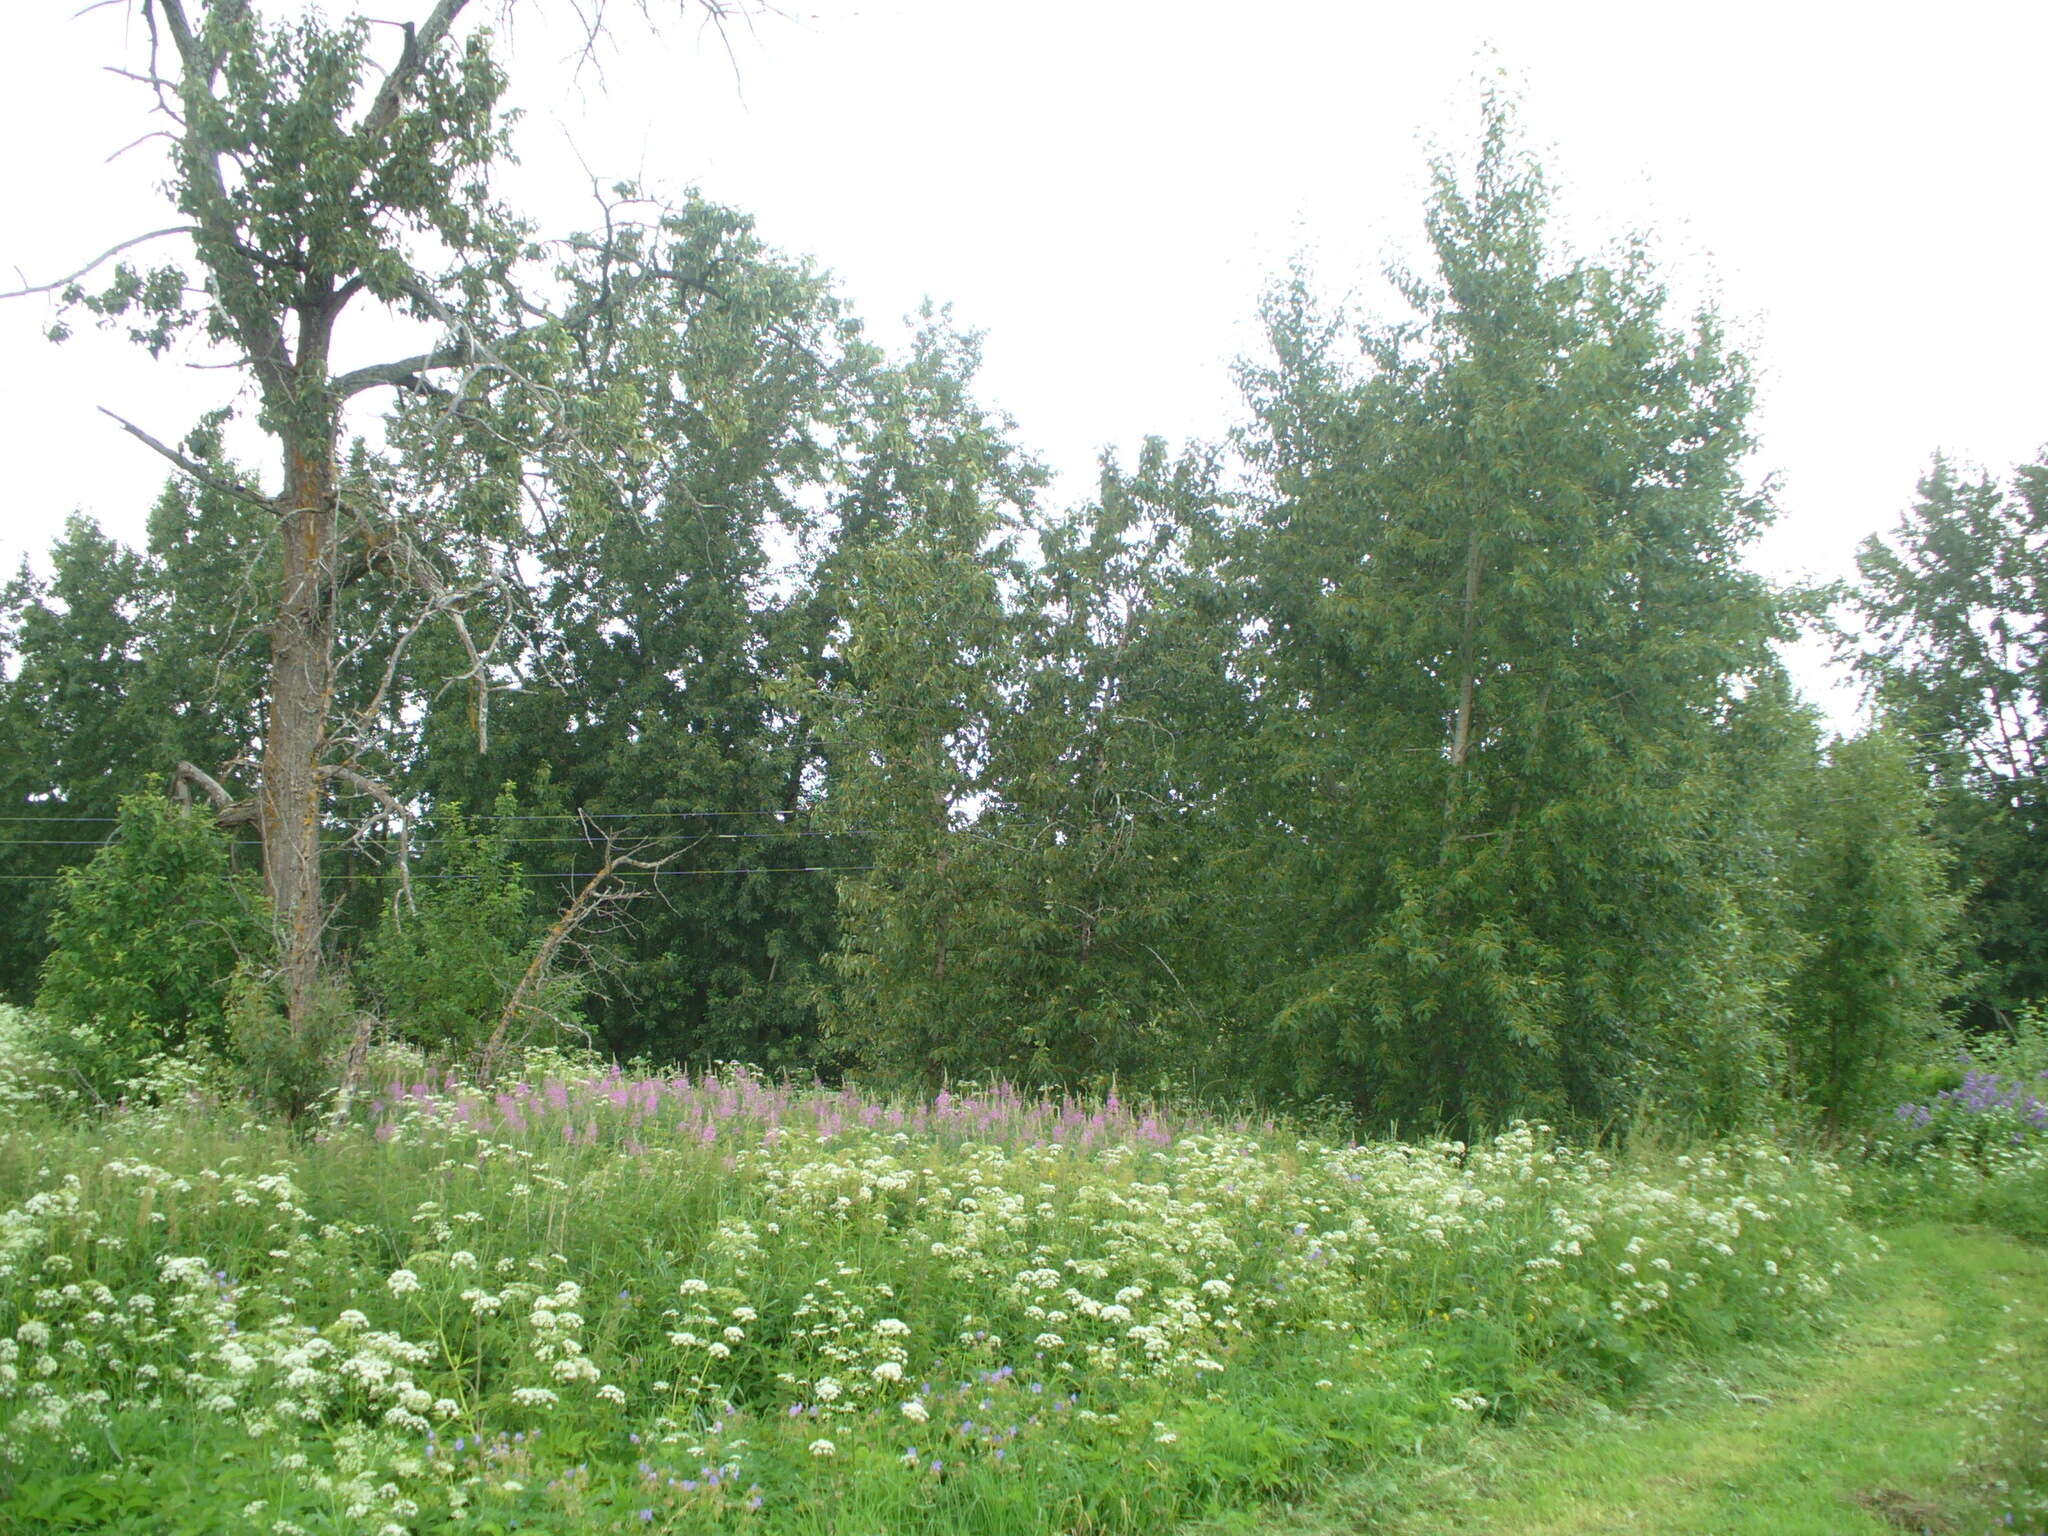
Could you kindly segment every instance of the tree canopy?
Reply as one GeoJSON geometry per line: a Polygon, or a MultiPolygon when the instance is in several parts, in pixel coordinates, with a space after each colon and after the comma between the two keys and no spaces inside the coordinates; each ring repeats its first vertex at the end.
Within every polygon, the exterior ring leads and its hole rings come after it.
{"type": "Polygon", "coordinates": [[[1376,1121],[1470,1128],[1528,1114],[1610,1128],[1657,1104],[1720,1128],[1797,1101],[1838,1117],[1873,1105],[1955,988],[1953,869],[1965,870],[2002,1004],[2040,992],[2027,874],[2038,847],[2040,469],[2005,493],[1937,470],[1896,541],[1864,552],[1871,671],[1892,727],[1829,748],[1776,656],[1803,606],[1743,563],[1774,508],[1750,473],[1751,369],[1711,313],[1677,314],[1641,239],[1594,259],[1560,246],[1546,180],[1492,100],[1473,162],[1436,165],[1422,269],[1396,275],[1400,313],[1359,319],[1328,309],[1305,270],[1269,290],[1263,352],[1242,362],[1243,423],[1227,441],[1104,454],[1093,496],[1059,507],[1014,425],[976,394],[979,339],[928,308],[903,347],[879,346],[817,267],[772,248],[744,214],[697,198],[655,209],[621,188],[599,231],[546,240],[496,197],[508,66],[460,0],[442,0],[394,39],[366,21],[148,0],[189,263],[130,268],[68,299],[157,352],[196,329],[240,366],[283,473],[274,491],[227,455],[218,416],[171,444],[130,427],[176,469],[139,551],[82,522],[0,595],[0,779],[15,818],[0,824],[0,985],[66,1000],[112,989],[205,1016],[297,1108],[345,1034],[379,1028],[487,1071],[514,1020],[575,1027],[611,1051],[923,1082],[988,1075],[1092,1089],[1119,1083],[1320,1103],[1376,1121]],[[191,933],[131,965],[104,918],[144,839],[135,793],[158,774],[213,817],[159,816],[240,913],[203,1009],[189,997],[191,933]],[[341,328],[375,305],[423,330],[419,352],[357,367],[334,363],[341,328]],[[120,827],[87,876],[50,880],[120,827]]]}

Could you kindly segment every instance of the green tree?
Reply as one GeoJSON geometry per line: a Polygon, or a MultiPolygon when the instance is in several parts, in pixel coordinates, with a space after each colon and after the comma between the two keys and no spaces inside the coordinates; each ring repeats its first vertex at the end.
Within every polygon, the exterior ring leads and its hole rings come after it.
{"type": "Polygon", "coordinates": [[[229,985],[239,963],[263,961],[267,936],[262,901],[252,882],[234,874],[227,839],[206,815],[173,804],[158,793],[124,797],[115,834],[88,864],[65,875],[50,926],[51,951],[44,964],[36,1008],[64,1029],[71,1063],[102,1095],[111,1091],[151,1054],[224,1043],[229,985]]]}
{"type": "Polygon", "coordinates": [[[1507,112],[1491,104],[1476,170],[1467,181],[1440,165],[1428,222],[1436,276],[1403,281],[1417,319],[1359,333],[1362,362],[1348,361],[1346,327],[1320,315],[1299,278],[1268,304],[1273,360],[1245,372],[1257,423],[1246,435],[1262,498],[1235,554],[1270,773],[1264,787],[1287,943],[1271,957],[1268,1080],[1296,1092],[1337,1094],[1378,1115],[1483,1122],[1528,1110],[1605,1122],[1627,1112],[1662,1044],[1686,1030],[1696,966],[1726,944],[1727,886],[1707,812],[1718,737],[1732,691],[1773,664],[1768,643],[1782,628],[1777,598],[1737,560],[1769,510],[1742,482],[1751,389],[1710,314],[1677,326],[1640,245],[1611,265],[1556,258],[1544,239],[1549,197],[1540,173],[1513,148],[1507,112]]]}
{"type": "MultiPolygon", "coordinates": [[[[1220,979],[1230,972],[1206,898],[1218,828],[1216,749],[1239,734],[1245,701],[1227,673],[1235,615],[1219,601],[1209,566],[1221,498],[1214,455],[1192,452],[1175,461],[1153,440],[1130,475],[1106,460],[1096,504],[1035,526],[1040,558],[989,587],[989,570],[963,542],[938,565],[871,565],[930,585],[945,571],[987,639],[972,655],[947,647],[944,631],[911,615],[855,612],[857,703],[843,720],[834,790],[842,805],[860,797],[883,869],[850,887],[836,964],[842,980],[835,1023],[870,1063],[923,1078],[996,1073],[1015,1080],[1089,1086],[1204,1082],[1219,1053],[1220,979]],[[912,688],[899,695],[889,667],[873,668],[878,636],[917,649],[912,688]],[[944,819],[919,807],[926,795],[952,812],[944,819]]],[[[902,544],[876,554],[905,562],[902,544]]]]}
{"type": "Polygon", "coordinates": [[[1882,730],[1835,744],[1818,776],[1817,800],[1807,808],[1807,826],[1793,864],[1793,883],[1810,945],[1789,989],[1790,1035],[1796,1081],[1837,1129],[1884,1107],[1897,1068],[1934,1037],[1941,1022],[1941,1002],[1950,987],[1961,901],[1949,890],[1946,857],[1931,834],[1927,784],[1905,740],[1882,730]]]}
{"type": "Polygon", "coordinates": [[[1247,701],[1227,669],[1236,633],[1213,570],[1225,505],[1216,454],[1193,450],[1174,460],[1156,438],[1145,443],[1131,473],[1105,458],[1095,503],[1039,528],[1040,558],[1018,590],[1019,644],[989,736],[989,797],[977,824],[996,846],[1001,876],[989,894],[1005,911],[1006,942],[981,958],[1002,1012],[975,1016],[961,1033],[989,1066],[1026,1079],[1088,1085],[1206,1083],[1218,1069],[1220,1028],[1233,996],[1213,877],[1225,871],[1227,746],[1243,732],[1247,701]]]}
{"type": "Polygon", "coordinates": [[[1818,712],[1799,697],[1782,665],[1764,670],[1747,691],[1729,703],[1718,739],[1715,771],[1699,786],[1709,805],[1704,819],[1719,877],[1721,907],[1696,965],[1685,1005],[1686,1027],[1656,1043],[1648,1086],[1664,1114],[1684,1116],[1701,1129],[1719,1133],[1767,1119],[1797,1087],[1790,1077],[1791,997],[1796,971],[1811,954],[1813,939],[1805,925],[1800,860],[1821,790],[1822,740],[1818,712]]]}
{"type": "MultiPolygon", "coordinates": [[[[471,699],[421,688],[417,707],[426,722],[408,784],[437,803],[483,804],[494,775],[527,784],[544,767],[561,800],[596,815],[617,838],[690,851],[608,943],[614,960],[590,1017],[612,1049],[696,1060],[743,1058],[793,1068],[811,1065],[816,1027],[809,986],[832,925],[832,876],[797,872],[847,862],[808,817],[821,758],[809,727],[771,698],[771,682],[792,667],[812,670],[830,637],[830,610],[819,581],[844,531],[830,515],[863,453],[855,441],[878,358],[816,271],[766,248],[743,215],[694,200],[662,221],[663,265],[704,275],[687,290],[644,288],[616,306],[599,340],[555,374],[567,412],[594,398],[630,398],[610,441],[585,461],[581,521],[541,548],[522,654],[496,693],[489,750],[477,752],[471,699]]],[[[432,437],[410,456],[435,476],[432,499],[514,492],[499,441],[568,432],[572,422],[491,422],[449,446],[432,437]]],[[[534,872],[588,869],[597,853],[571,816],[526,828],[534,872]]],[[[576,286],[605,280],[594,266],[568,276],[576,286]]]]}
{"type": "MultiPolygon", "coordinates": [[[[529,534],[506,507],[430,507],[394,500],[374,457],[342,448],[350,403],[383,389],[436,393],[449,423],[474,399],[536,388],[535,368],[574,345],[618,294],[689,279],[648,263],[610,268],[602,304],[549,308],[546,252],[494,197],[490,174],[505,155],[504,74],[483,32],[461,27],[468,0],[438,0],[379,58],[369,17],[330,22],[311,12],[269,22],[251,0],[143,0],[152,46],[146,81],[171,126],[169,193],[182,222],[109,251],[104,261],[150,237],[186,241],[197,282],[174,261],[145,271],[123,262],[99,292],[64,283],[67,298],[110,320],[120,319],[154,353],[194,326],[245,373],[284,476],[274,495],[253,487],[206,442],[177,450],[130,426],[193,481],[261,509],[274,521],[277,557],[260,595],[269,653],[262,689],[262,754],[249,814],[260,832],[288,1019],[300,1025],[318,1002],[325,926],[321,833],[335,792],[366,794],[387,811],[395,803],[369,770],[375,728],[390,717],[376,694],[352,720],[331,713],[341,655],[335,618],[350,587],[376,574],[409,598],[409,615],[389,625],[400,646],[430,622],[465,635],[466,677],[486,700],[492,672],[468,619],[506,591],[508,552],[529,534]],[[434,339],[414,354],[340,371],[333,363],[345,313],[366,303],[429,328],[434,339]]],[[[507,446],[536,463],[572,460],[585,438],[603,438],[614,401],[596,401],[578,439],[507,446]]]]}
{"type": "Polygon", "coordinates": [[[986,893],[990,864],[1001,852],[975,826],[988,786],[988,737],[1019,637],[1003,591],[1019,578],[1014,549],[1043,474],[1009,444],[1006,426],[970,393],[979,345],[928,317],[906,362],[874,377],[872,404],[860,427],[860,467],[838,511],[845,540],[821,578],[831,617],[831,655],[792,689],[793,708],[815,722],[825,756],[828,825],[861,835],[874,870],[853,873],[839,883],[839,938],[824,999],[827,1038],[871,1064],[898,1076],[935,1080],[968,1067],[959,1052],[985,997],[968,994],[978,956],[1007,942],[986,893]]]}
{"type": "Polygon", "coordinates": [[[1983,964],[1975,1004],[2004,1015],[2048,994],[2048,725],[2044,718],[2044,689],[2048,689],[2048,463],[2022,466],[2003,487],[1990,477],[1971,478],[1939,459],[1920,484],[1918,499],[1888,539],[1869,539],[1858,554],[1862,584],[1851,596],[1866,625],[1862,667],[1881,705],[1932,765],[1941,791],[1939,824],[1970,894],[1970,920],[1983,964]]]}

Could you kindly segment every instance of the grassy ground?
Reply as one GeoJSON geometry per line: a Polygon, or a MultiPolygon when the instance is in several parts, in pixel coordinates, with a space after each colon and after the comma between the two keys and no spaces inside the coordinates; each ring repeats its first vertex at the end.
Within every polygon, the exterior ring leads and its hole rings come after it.
{"type": "Polygon", "coordinates": [[[1881,1202],[1814,1150],[1752,1138],[1689,1148],[1573,1149],[1526,1125],[1479,1144],[1337,1144],[1278,1126],[1223,1125],[1141,1105],[1044,1102],[1001,1089],[906,1104],[733,1074],[698,1079],[602,1077],[517,1084],[492,1097],[422,1081],[391,1088],[297,1137],[192,1103],[117,1115],[0,1117],[0,1531],[117,1536],[600,1536],[1161,1536],[1206,1518],[1238,1536],[1394,1532],[2038,1530],[2048,1494],[2048,1253],[1981,1229],[1902,1225],[1904,1210],[2000,1215],[1979,1195],[2039,1178],[2038,1157],[2005,1176],[1930,1151],[1881,1202]],[[1889,1249],[1868,1236],[1871,1209],[1896,1230],[1889,1249]]]}
{"type": "Polygon", "coordinates": [[[1613,1158],[1521,1125],[1481,1144],[1340,1144],[1275,1127],[1225,1125],[1115,1102],[1047,1103],[999,1089],[909,1105],[732,1075],[528,1082],[489,1097],[423,1082],[394,1086],[312,1134],[292,1137],[195,1104],[137,1114],[0,1121],[0,1530],[178,1536],[415,1536],[452,1528],[558,1536],[649,1530],[676,1536],[1155,1536],[1192,1520],[1298,1497],[1351,1470],[1414,1481],[1411,1445],[1575,1391],[1622,1402],[1659,1362],[1836,1333],[1880,1256],[1847,1215],[1852,1190],[1833,1163],[1757,1139],[1613,1158]]]}
{"type": "Polygon", "coordinates": [[[1220,1529],[1303,1536],[1370,1531],[1409,1536],[1447,1531],[1544,1536],[1653,1531],[1674,1536],[1877,1536],[1887,1532],[2048,1531],[2040,1506],[2048,1433],[2048,1253],[1986,1230],[1922,1224],[1892,1232],[1890,1254],[1869,1278],[1868,1302],[1846,1332],[1822,1346],[1722,1360],[1713,1371],[1669,1376],[1626,1414],[1580,1413],[1476,1432],[1456,1445],[1440,1444],[1408,1475],[1357,1482],[1282,1520],[1245,1520],[1220,1529]]]}

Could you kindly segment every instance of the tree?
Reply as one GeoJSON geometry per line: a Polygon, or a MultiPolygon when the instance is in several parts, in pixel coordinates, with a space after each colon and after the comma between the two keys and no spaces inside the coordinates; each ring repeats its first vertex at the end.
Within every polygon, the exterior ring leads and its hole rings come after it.
{"type": "Polygon", "coordinates": [[[1019,1077],[1099,1088],[1111,1083],[1209,1085],[1224,1057],[1222,1024],[1237,998],[1231,954],[1243,887],[1227,800],[1237,781],[1230,745],[1242,737],[1247,701],[1228,667],[1238,635],[1213,569],[1226,502],[1217,452],[1195,449],[1171,459],[1162,440],[1150,439],[1129,473],[1105,456],[1095,502],[1039,528],[1041,558],[1019,590],[1020,641],[988,739],[990,795],[977,824],[999,852],[989,893],[1007,941],[977,958],[1003,1005],[960,1036],[982,1065],[1019,1077]]]}
{"type": "Polygon", "coordinates": [[[820,581],[831,612],[831,656],[790,686],[791,705],[816,724],[825,755],[828,823],[863,835],[874,867],[839,882],[840,937],[824,1014],[828,1037],[895,1075],[936,1080],[953,1071],[961,966],[1002,937],[987,926],[980,889],[989,848],[972,826],[988,782],[987,736],[1017,637],[1003,589],[1020,577],[1015,550],[1043,474],[1008,441],[1007,425],[971,395],[979,343],[928,315],[909,360],[875,378],[873,403],[860,427],[860,467],[838,512],[845,539],[820,581]]]}
{"type": "MultiPolygon", "coordinates": [[[[493,674],[472,618],[512,597],[510,550],[528,536],[515,507],[430,507],[391,501],[374,455],[342,446],[350,403],[384,389],[432,397],[450,426],[481,399],[548,388],[536,372],[619,298],[644,286],[689,281],[651,259],[620,266],[622,251],[648,254],[639,227],[613,228],[583,250],[608,276],[598,298],[553,310],[533,283],[548,254],[492,195],[490,173],[506,152],[505,77],[484,33],[459,27],[470,0],[438,0],[378,58],[371,19],[358,15],[330,25],[316,14],[269,22],[249,0],[138,0],[151,45],[145,80],[172,144],[169,190],[183,223],[116,246],[102,261],[153,237],[185,240],[201,279],[195,287],[175,262],[144,271],[123,262],[100,292],[64,283],[67,298],[110,320],[122,316],[152,353],[195,326],[245,373],[257,401],[256,419],[282,462],[281,488],[265,494],[223,460],[211,440],[176,448],[123,423],[194,482],[260,509],[273,519],[276,556],[263,597],[268,646],[256,796],[242,807],[202,768],[184,774],[260,830],[287,1014],[295,1024],[316,1005],[327,909],[322,889],[321,829],[336,795],[367,796],[389,815],[402,810],[363,760],[390,711],[380,694],[349,718],[336,717],[337,611],[353,586],[380,575],[410,610],[388,620],[399,650],[431,621],[455,632],[482,726],[493,674]],[[343,315],[366,302],[434,329],[438,338],[415,354],[363,366],[336,367],[343,315]]],[[[507,444],[535,470],[574,457],[580,439],[507,444]]]]}
{"type": "Polygon", "coordinates": [[[1858,554],[1862,584],[1850,597],[1867,625],[1861,667],[1879,702],[1932,766],[1942,792],[1939,822],[1970,892],[1970,916],[1985,969],[1977,1006],[2005,1014],[2048,994],[2048,715],[2048,462],[2020,467],[2005,488],[1989,477],[1970,477],[1938,459],[1889,540],[1871,538],[1858,554]]]}
{"type": "Polygon", "coordinates": [[[1809,949],[1789,988],[1793,1061],[1798,1084],[1835,1129],[1880,1107],[1896,1068],[1939,1027],[1962,904],[1949,890],[1945,855],[1930,833],[1927,785],[1905,741],[1882,730],[1834,745],[1823,767],[1791,873],[1809,949]]]}
{"type": "MultiPolygon", "coordinates": [[[[691,850],[612,942],[604,994],[589,1015],[612,1050],[682,1059],[745,1059],[786,1068],[810,1067],[817,1026],[807,983],[832,930],[832,874],[845,844],[812,824],[821,749],[805,718],[774,700],[772,682],[792,668],[815,671],[832,636],[831,564],[851,533],[843,504],[868,452],[862,440],[877,376],[889,371],[817,271],[766,247],[743,215],[694,199],[662,221],[671,266],[704,274],[688,292],[646,287],[610,312],[602,331],[555,375],[565,406],[621,396],[637,402],[604,456],[605,477],[586,484],[584,526],[541,551],[523,648],[496,697],[489,752],[478,753],[466,697],[429,699],[408,785],[438,803],[486,804],[494,778],[529,784],[545,768],[557,793],[627,841],[656,839],[691,850]]],[[[434,497],[475,496],[506,478],[492,451],[498,438],[551,434],[530,420],[506,422],[416,456],[438,476],[434,497]]],[[[534,871],[589,869],[596,853],[568,815],[526,828],[534,871]]],[[[570,272],[572,286],[603,278],[596,270],[570,272]]]]}
{"type": "Polygon", "coordinates": [[[1763,670],[1728,706],[1716,741],[1715,768],[1698,783],[1720,889],[1720,907],[1694,960],[1684,1002],[1684,1028],[1651,1042],[1645,1086],[1661,1114],[1717,1134],[1769,1118],[1798,1085],[1791,1079],[1794,975],[1813,949],[1806,921],[1803,853],[1820,803],[1823,753],[1818,711],[1800,697],[1780,665],[1763,670]]]}
{"type": "Polygon", "coordinates": [[[932,1085],[947,1076],[984,1075],[1071,1086],[1196,1081],[1221,1053],[1231,960],[1207,899],[1238,877],[1222,854],[1219,761],[1244,724],[1243,698],[1227,674],[1236,616],[1216,599],[1210,561],[1220,496],[1214,455],[1194,451],[1173,462],[1154,439],[1128,475],[1106,460],[1096,504],[1034,526],[1041,557],[1027,568],[1008,568],[969,530],[934,549],[931,528],[915,524],[864,557],[851,611],[849,702],[834,718],[834,804],[871,828],[878,871],[846,884],[832,1023],[870,1065],[932,1085]]]}
{"type": "Polygon", "coordinates": [[[10,747],[0,758],[9,818],[0,825],[0,990],[27,1002],[47,948],[46,928],[59,872],[87,861],[121,814],[121,801],[182,760],[220,762],[252,752],[260,735],[253,697],[262,666],[241,608],[250,563],[259,557],[262,531],[256,510],[204,488],[173,486],[153,508],[144,550],[126,549],[77,517],[50,551],[47,579],[25,572],[0,591],[0,731],[10,747]]]}
{"type": "Polygon", "coordinates": [[[1287,899],[1288,952],[1276,955],[1269,994],[1272,1078],[1296,1092],[1337,1093],[1378,1114],[1480,1123],[1531,1110],[1608,1123],[1634,1103],[1644,1062],[1686,1027],[1691,972],[1719,933],[1727,895],[1704,792],[1731,694],[1773,663],[1768,643],[1782,628],[1776,596],[1736,560],[1770,511],[1742,482],[1750,383],[1710,314],[1678,326],[1639,244],[1612,265],[1557,259],[1544,238],[1548,195],[1539,172],[1514,150],[1506,110],[1490,103],[1478,166],[1468,179],[1441,165],[1428,222],[1436,275],[1402,280],[1416,319],[1359,334],[1362,364],[1348,360],[1346,327],[1322,317],[1299,279],[1268,305],[1273,361],[1245,372],[1256,423],[1244,438],[1263,486],[1235,557],[1268,762],[1266,800],[1287,899]]]}
{"type": "Polygon", "coordinates": [[[239,964],[259,962],[266,932],[260,897],[231,869],[226,839],[207,817],[169,803],[159,792],[124,797],[117,831],[89,863],[66,874],[50,928],[51,952],[44,966],[36,1007],[64,1030],[69,1049],[59,1049],[98,1093],[110,1092],[154,1053],[201,1043],[217,1047],[224,1042],[229,984],[239,964]]]}

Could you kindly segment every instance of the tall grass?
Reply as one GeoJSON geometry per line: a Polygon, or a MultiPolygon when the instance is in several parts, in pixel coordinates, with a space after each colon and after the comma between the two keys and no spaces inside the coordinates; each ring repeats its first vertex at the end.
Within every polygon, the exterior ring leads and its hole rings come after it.
{"type": "Polygon", "coordinates": [[[480,1531],[1137,1532],[1310,1487],[1332,1472],[1393,1457],[1430,1426],[1467,1414],[1509,1418],[1558,1389],[1620,1391],[1660,1355],[1824,1323],[1844,1281],[1873,1250],[1843,1216],[1848,1191],[1836,1169],[1751,1140],[1628,1161],[1570,1148],[1531,1124],[1479,1144],[1350,1143],[1155,1106],[1039,1099],[1003,1087],[915,1103],[793,1087],[731,1073],[528,1082],[489,1096],[436,1082],[395,1082],[307,1139],[197,1107],[79,1120],[24,1113],[0,1138],[0,1515],[20,1528],[406,1532],[457,1523],[480,1531]]]}

